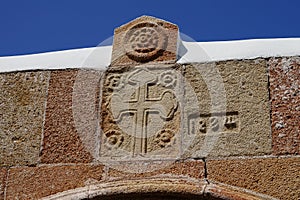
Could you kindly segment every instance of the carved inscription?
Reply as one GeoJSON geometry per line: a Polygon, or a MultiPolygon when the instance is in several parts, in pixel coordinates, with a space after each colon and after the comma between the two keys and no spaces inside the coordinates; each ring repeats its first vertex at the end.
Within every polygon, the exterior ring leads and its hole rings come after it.
{"type": "Polygon", "coordinates": [[[239,117],[238,112],[229,112],[225,113],[221,113],[201,114],[193,114],[188,117],[188,134],[194,134],[198,133],[200,134],[215,133],[238,132],[239,126],[239,117]]]}
{"type": "Polygon", "coordinates": [[[138,156],[145,156],[149,153],[153,154],[156,150],[166,148],[173,148],[177,145],[176,140],[178,136],[179,123],[177,123],[180,119],[178,108],[179,104],[177,100],[174,92],[177,87],[177,71],[170,69],[166,70],[141,68],[136,69],[122,74],[116,73],[111,73],[107,75],[105,80],[102,104],[103,115],[102,124],[102,128],[105,132],[102,136],[101,155],[105,156],[114,155],[137,157],[138,156]],[[115,151],[113,153],[108,151],[115,151]]]}

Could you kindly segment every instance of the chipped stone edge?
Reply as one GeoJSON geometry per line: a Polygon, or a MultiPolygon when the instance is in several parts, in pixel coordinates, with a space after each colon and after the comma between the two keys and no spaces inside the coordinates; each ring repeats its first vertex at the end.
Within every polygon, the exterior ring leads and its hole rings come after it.
{"type": "Polygon", "coordinates": [[[214,197],[218,197],[222,199],[234,199],[241,200],[239,199],[252,200],[257,200],[261,199],[266,200],[278,200],[278,199],[268,195],[256,192],[252,190],[247,189],[226,184],[214,181],[209,183],[205,189],[204,193],[210,195],[214,197]]]}
{"type": "MultiPolygon", "coordinates": [[[[247,40],[225,41],[203,42],[190,42],[182,41],[178,51],[183,54],[177,62],[182,64],[186,63],[203,62],[219,61],[239,59],[249,59],[275,57],[296,56],[300,55],[300,38],[279,38],[275,39],[251,39],[247,40]],[[203,50],[208,56],[204,56],[199,55],[199,48],[203,50]]],[[[76,49],[28,55],[0,57],[0,73],[7,72],[35,70],[73,69],[76,68],[104,70],[110,65],[111,60],[112,46],[100,46],[96,47],[76,49]]]]}

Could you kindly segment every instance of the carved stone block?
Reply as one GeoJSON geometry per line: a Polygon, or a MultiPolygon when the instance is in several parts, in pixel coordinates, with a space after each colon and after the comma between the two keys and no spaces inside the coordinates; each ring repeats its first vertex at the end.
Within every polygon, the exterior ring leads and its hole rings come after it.
{"type": "Polygon", "coordinates": [[[111,68],[118,65],[118,68],[125,65],[138,65],[142,63],[175,63],[177,54],[178,32],[178,27],[175,25],[165,21],[151,17],[147,16],[142,16],[116,29],[115,28],[111,68]]]}
{"type": "Polygon", "coordinates": [[[271,143],[270,122],[268,98],[268,80],[266,70],[266,62],[261,60],[255,60],[253,61],[230,61],[214,63],[196,64],[185,66],[185,96],[186,100],[184,117],[185,131],[182,148],[187,150],[184,155],[186,157],[208,157],[227,156],[250,155],[262,155],[271,153],[271,143]]]}
{"type": "Polygon", "coordinates": [[[180,134],[180,102],[178,94],[182,93],[181,83],[181,75],[180,71],[171,66],[167,67],[151,66],[139,66],[121,73],[117,71],[113,72],[107,72],[104,82],[101,107],[101,115],[102,119],[101,124],[102,131],[100,156],[102,160],[106,158],[112,158],[118,160],[123,158],[127,159],[150,158],[175,158],[179,156],[181,135],[180,134]]]}

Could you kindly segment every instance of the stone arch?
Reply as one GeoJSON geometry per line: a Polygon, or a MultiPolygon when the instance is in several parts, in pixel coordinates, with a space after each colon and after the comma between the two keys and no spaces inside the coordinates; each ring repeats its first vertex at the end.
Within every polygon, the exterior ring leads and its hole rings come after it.
{"type": "Polygon", "coordinates": [[[238,188],[236,188],[217,183],[210,183],[208,184],[203,181],[163,178],[165,179],[155,179],[134,180],[125,180],[99,183],[92,185],[63,192],[43,198],[41,200],[115,200],[123,200],[135,199],[139,200],[144,199],[150,200],[165,199],[170,200],[185,199],[194,200],[192,199],[203,200],[256,200],[273,199],[273,198],[258,194],[253,192],[238,188]]]}

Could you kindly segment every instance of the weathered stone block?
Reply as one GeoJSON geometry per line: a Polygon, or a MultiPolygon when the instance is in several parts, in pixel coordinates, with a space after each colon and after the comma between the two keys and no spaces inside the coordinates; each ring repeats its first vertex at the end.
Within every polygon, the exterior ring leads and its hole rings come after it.
{"type": "Polygon", "coordinates": [[[52,166],[30,167],[23,167],[11,168],[9,172],[9,179],[7,182],[6,199],[37,199],[68,190],[86,186],[92,183],[95,183],[102,180],[103,166],[101,165],[90,165],[76,164],[78,165],[67,166],[52,166]]]}
{"type": "Polygon", "coordinates": [[[293,58],[276,58],[270,59],[268,63],[270,72],[270,88],[272,125],[273,146],[273,150],[274,154],[300,154],[300,125],[299,121],[300,113],[300,57],[295,57],[293,58]]]}
{"type": "Polygon", "coordinates": [[[112,66],[109,67],[113,69],[115,65],[117,69],[125,65],[130,65],[132,66],[147,62],[148,63],[175,63],[177,58],[178,30],[177,26],[166,21],[151,17],[147,16],[142,16],[116,29],[114,35],[114,40],[112,56],[112,66]]]}
{"type": "Polygon", "coordinates": [[[300,164],[300,160],[298,156],[294,158],[263,158],[219,160],[209,160],[207,163],[208,178],[211,182],[216,181],[223,183],[244,188],[272,196],[273,197],[281,199],[299,199],[300,189],[300,178],[299,174],[300,164]]]}
{"type": "Polygon", "coordinates": [[[193,64],[185,66],[185,108],[184,119],[185,131],[183,142],[183,149],[186,149],[185,156],[200,157],[234,156],[241,155],[261,155],[271,153],[271,144],[270,123],[268,97],[268,83],[266,63],[264,60],[251,60],[249,61],[228,61],[215,63],[193,64]]]}
{"type": "Polygon", "coordinates": [[[0,74],[0,155],[0,165],[28,165],[37,164],[39,157],[43,124],[45,103],[46,103],[46,98],[49,76],[49,72],[15,72],[17,73],[0,74]]]}
{"type": "Polygon", "coordinates": [[[101,106],[101,125],[103,133],[101,137],[101,145],[100,154],[101,160],[110,160],[114,161],[149,158],[159,159],[166,158],[178,158],[180,155],[180,143],[181,139],[180,126],[180,115],[181,111],[180,98],[183,91],[181,86],[182,78],[180,68],[176,69],[177,66],[161,66],[141,65],[123,72],[115,71],[111,71],[107,72],[104,82],[101,106]]]}
{"type": "Polygon", "coordinates": [[[84,163],[92,161],[95,151],[98,152],[99,146],[99,140],[97,136],[97,115],[99,102],[98,101],[99,97],[101,72],[97,71],[67,70],[63,71],[52,71],[49,86],[45,122],[42,153],[41,160],[44,163],[77,163],[84,162],[84,163]]]}

